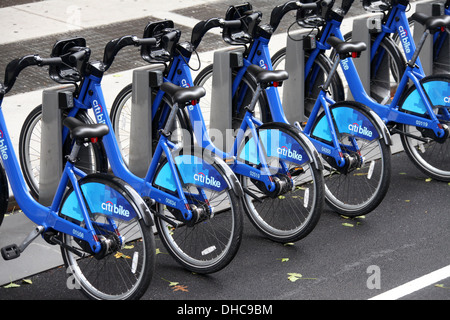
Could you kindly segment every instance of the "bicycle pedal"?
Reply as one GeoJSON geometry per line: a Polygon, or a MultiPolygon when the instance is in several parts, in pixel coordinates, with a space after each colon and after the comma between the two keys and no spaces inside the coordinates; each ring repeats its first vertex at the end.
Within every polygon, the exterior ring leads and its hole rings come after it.
{"type": "Polygon", "coordinates": [[[19,248],[16,244],[12,244],[4,247],[1,249],[1,253],[4,260],[11,260],[19,257],[21,253],[19,248]]]}

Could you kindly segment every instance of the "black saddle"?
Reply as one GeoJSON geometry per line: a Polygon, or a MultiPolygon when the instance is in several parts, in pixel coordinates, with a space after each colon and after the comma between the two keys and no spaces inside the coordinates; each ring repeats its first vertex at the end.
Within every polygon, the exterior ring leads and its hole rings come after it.
{"type": "Polygon", "coordinates": [[[80,141],[84,141],[88,139],[97,138],[101,138],[109,133],[109,127],[105,124],[87,124],[73,117],[66,117],[63,122],[63,123],[70,131],[72,138],[80,141]]]}
{"type": "Polygon", "coordinates": [[[434,32],[439,31],[438,29],[443,27],[445,28],[450,26],[450,16],[446,15],[438,16],[429,16],[423,13],[414,13],[412,16],[413,19],[421,24],[425,26],[425,28],[429,30],[433,33],[434,32]]]}
{"type": "Polygon", "coordinates": [[[343,59],[350,56],[354,58],[359,57],[359,56],[361,52],[366,50],[367,49],[367,45],[363,42],[358,41],[354,41],[346,42],[336,37],[332,36],[327,39],[327,43],[331,45],[336,51],[340,55],[341,59],[343,59]],[[353,56],[352,53],[356,53],[353,56]]]}
{"type": "Polygon", "coordinates": [[[267,70],[257,65],[250,65],[247,69],[248,72],[256,79],[257,83],[263,83],[280,82],[288,79],[289,75],[287,71],[283,70],[267,70]]]}
{"type": "Polygon", "coordinates": [[[173,104],[178,103],[179,105],[183,105],[189,102],[198,100],[206,94],[206,90],[200,86],[196,86],[185,88],[186,87],[181,87],[169,82],[166,82],[161,85],[161,90],[165,92],[173,104]]]}

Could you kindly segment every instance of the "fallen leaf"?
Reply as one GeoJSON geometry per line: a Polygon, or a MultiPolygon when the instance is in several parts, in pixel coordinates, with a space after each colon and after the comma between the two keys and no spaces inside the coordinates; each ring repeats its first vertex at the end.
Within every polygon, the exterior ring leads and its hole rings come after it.
{"type": "Polygon", "coordinates": [[[29,284],[32,284],[32,280],[30,279],[22,279],[22,282],[29,284]]]}
{"type": "Polygon", "coordinates": [[[425,179],[426,182],[429,182],[433,180],[430,178],[425,179]]]}
{"type": "Polygon", "coordinates": [[[289,276],[288,279],[289,280],[292,282],[294,282],[303,277],[302,276],[302,275],[298,273],[288,273],[289,276]]]}
{"type": "Polygon", "coordinates": [[[405,202],[410,202],[410,200],[405,200],[405,202]]]}
{"type": "Polygon", "coordinates": [[[118,259],[121,258],[127,259],[131,259],[131,257],[124,254],[120,252],[118,252],[113,256],[118,259]]]}
{"type": "Polygon", "coordinates": [[[288,243],[284,243],[283,246],[292,246],[295,244],[291,242],[288,243]]]}
{"type": "Polygon", "coordinates": [[[3,287],[4,288],[8,289],[9,288],[17,288],[21,286],[17,284],[11,282],[10,284],[3,287]]]}
{"type": "Polygon", "coordinates": [[[189,292],[187,288],[188,288],[187,286],[183,285],[177,285],[173,287],[173,291],[175,292],[176,291],[189,292]]]}
{"type": "Polygon", "coordinates": [[[280,258],[276,260],[281,260],[281,262],[285,262],[289,261],[289,258],[280,258]]]}
{"type": "Polygon", "coordinates": [[[350,227],[354,227],[354,225],[350,223],[342,223],[343,226],[350,227]]]}
{"type": "Polygon", "coordinates": [[[278,197],[280,200],[285,199],[285,196],[281,195],[278,197]]]}

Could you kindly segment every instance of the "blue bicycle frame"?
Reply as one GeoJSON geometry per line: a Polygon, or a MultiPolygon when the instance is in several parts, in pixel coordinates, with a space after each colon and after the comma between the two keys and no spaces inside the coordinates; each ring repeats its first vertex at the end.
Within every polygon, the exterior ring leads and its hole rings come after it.
{"type": "MultiPolygon", "coordinates": [[[[265,152],[264,148],[256,138],[256,151],[258,160],[260,161],[261,169],[256,168],[238,160],[238,149],[244,138],[245,131],[249,128],[253,137],[258,137],[256,127],[263,124],[247,110],[231,150],[229,153],[219,149],[212,142],[207,131],[201,110],[199,104],[188,107],[189,118],[193,127],[193,131],[200,146],[210,150],[220,158],[227,160],[227,163],[236,174],[252,177],[264,183],[269,191],[275,190],[276,185],[271,177],[270,168],[266,161],[265,152]]],[[[188,59],[180,55],[176,55],[173,60],[167,76],[164,80],[180,86],[189,87],[194,85],[188,64],[188,59]]],[[[157,109],[161,105],[164,93],[160,90],[157,94],[152,109],[154,117],[157,109]]],[[[306,154],[303,157],[303,163],[311,160],[306,154]]]]}
{"type": "MultiPolygon", "coordinates": [[[[0,98],[0,146],[2,161],[14,195],[19,206],[30,220],[38,225],[44,227],[43,232],[50,229],[65,233],[88,242],[93,252],[98,253],[102,247],[97,237],[89,215],[77,177],[83,177],[87,175],[75,167],[73,163],[67,161],[58,187],[51,206],[47,207],[39,203],[30,195],[9,135],[1,106],[3,98],[0,98]],[[79,225],[63,218],[58,215],[60,207],[67,185],[70,180],[73,187],[83,219],[86,223],[85,228],[79,225]]],[[[108,226],[104,226],[110,228],[112,225],[108,226]]]]}
{"type": "MultiPolygon", "coordinates": [[[[177,147],[162,134],[160,138],[146,176],[142,178],[136,176],[128,169],[124,162],[117,142],[106,106],[101,85],[101,78],[91,75],[87,75],[84,80],[78,98],[74,99],[74,108],[71,109],[68,115],[73,117],[81,109],[93,109],[97,122],[106,124],[110,129],[109,133],[103,137],[103,142],[113,173],[128,183],[143,197],[149,197],[160,203],[179,209],[182,213],[184,218],[188,221],[192,218],[192,213],[189,206],[174,160],[171,156],[171,150],[177,147]],[[176,192],[172,194],[158,188],[152,184],[156,177],[160,157],[164,153],[167,157],[169,166],[172,177],[170,183],[176,192]]],[[[68,130],[63,130],[63,139],[67,136],[68,130]]]]}
{"type": "MultiPolygon", "coordinates": [[[[428,96],[420,82],[424,77],[423,69],[419,66],[418,68],[407,65],[405,73],[402,76],[395,94],[389,105],[382,105],[373,100],[365,91],[352,58],[348,58],[341,61],[342,70],[347,81],[352,94],[356,101],[360,102],[366,105],[376,112],[385,123],[394,122],[406,124],[431,129],[434,131],[437,137],[443,137],[445,133],[440,124],[439,119],[450,120],[450,115],[447,109],[442,108],[442,114],[436,115],[433,111],[433,106],[428,96]],[[422,100],[421,110],[409,110],[416,111],[416,114],[411,114],[400,111],[397,106],[407,86],[408,80],[412,81],[418,93],[418,97],[422,100]],[[427,115],[430,119],[420,114],[427,115]]],[[[333,20],[327,22],[327,23],[320,39],[316,44],[317,48],[313,50],[305,66],[306,71],[311,67],[314,60],[320,52],[332,48],[326,42],[331,33],[342,40],[344,39],[340,30],[341,21],[333,20]]],[[[408,22],[404,10],[404,5],[402,9],[397,10],[400,19],[392,19],[391,25],[396,28],[402,26],[406,30],[405,41],[401,41],[405,47],[410,49],[408,53],[413,59],[416,46],[411,36],[408,22]]],[[[380,42],[382,38],[387,33],[382,33],[377,37],[376,44],[380,42]]],[[[375,48],[372,48],[373,55],[375,48]]]]}

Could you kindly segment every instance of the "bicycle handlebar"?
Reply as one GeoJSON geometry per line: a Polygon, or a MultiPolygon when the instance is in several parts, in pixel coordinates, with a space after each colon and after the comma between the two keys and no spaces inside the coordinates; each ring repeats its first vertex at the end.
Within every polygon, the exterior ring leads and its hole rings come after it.
{"type": "Polygon", "coordinates": [[[225,20],[222,18],[213,18],[201,21],[194,26],[192,33],[191,39],[191,43],[196,49],[201,41],[204,35],[211,29],[218,27],[223,28],[227,27],[234,28],[239,28],[242,24],[241,20],[225,20]]]}
{"type": "Polygon", "coordinates": [[[317,13],[322,8],[326,8],[330,6],[333,2],[333,0],[319,0],[319,1],[308,3],[303,3],[299,1],[290,1],[276,7],[272,11],[270,19],[270,23],[269,23],[272,28],[273,32],[278,28],[280,22],[284,15],[291,11],[295,10],[299,11],[300,10],[306,11],[311,9],[317,13]]]}
{"type": "Polygon", "coordinates": [[[40,66],[38,67],[46,66],[59,65],[63,64],[62,58],[60,57],[42,58],[38,55],[27,55],[20,58],[12,60],[13,61],[9,62],[5,70],[5,76],[3,85],[4,89],[4,94],[8,93],[12,88],[17,78],[21,71],[30,66],[40,66]]]}
{"type": "Polygon", "coordinates": [[[156,45],[157,41],[155,38],[139,38],[133,35],[126,35],[128,36],[123,36],[119,38],[109,41],[105,47],[104,52],[103,63],[106,71],[111,65],[115,57],[120,50],[125,47],[132,45],[136,46],[147,45],[156,45]]]}

